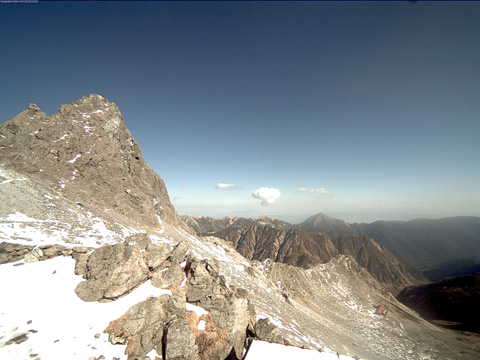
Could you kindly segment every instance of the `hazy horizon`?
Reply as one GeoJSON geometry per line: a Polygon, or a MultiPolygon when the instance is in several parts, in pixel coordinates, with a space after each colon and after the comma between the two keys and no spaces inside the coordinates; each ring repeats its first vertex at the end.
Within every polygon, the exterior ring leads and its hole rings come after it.
{"type": "Polygon", "coordinates": [[[164,180],[177,213],[218,217],[242,215],[246,217],[271,216],[295,223],[320,212],[351,223],[456,216],[480,216],[480,74],[478,63],[480,56],[480,2],[404,2],[45,2],[22,4],[0,3],[0,33],[2,40],[0,98],[0,122],[6,121],[35,102],[48,115],[56,112],[59,106],[91,93],[101,94],[118,105],[125,122],[142,149],[145,160],[164,180]]]}
{"type": "Polygon", "coordinates": [[[188,214],[179,212],[180,215],[188,215],[198,217],[205,216],[217,219],[225,217],[233,217],[256,218],[264,216],[268,216],[294,224],[299,224],[306,220],[312,216],[321,213],[336,219],[343,220],[349,224],[360,223],[365,223],[369,224],[378,221],[395,221],[406,222],[419,219],[436,220],[453,217],[480,217],[476,215],[462,215],[440,216],[434,216],[426,217],[420,214],[418,216],[406,215],[397,215],[399,214],[394,212],[362,213],[338,212],[320,212],[308,214],[301,214],[295,215],[283,214],[273,215],[266,213],[262,213],[250,215],[250,213],[232,211],[223,215],[215,215],[215,212],[211,212],[194,214],[188,214]]]}

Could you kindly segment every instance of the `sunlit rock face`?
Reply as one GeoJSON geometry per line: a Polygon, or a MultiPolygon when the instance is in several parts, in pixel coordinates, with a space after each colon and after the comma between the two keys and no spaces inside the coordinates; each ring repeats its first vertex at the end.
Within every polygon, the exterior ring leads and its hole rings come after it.
{"type": "Polygon", "coordinates": [[[91,94],[71,103],[61,106],[57,113],[48,116],[34,104],[13,118],[0,125],[0,161],[3,165],[42,183],[55,190],[68,199],[107,209],[138,224],[159,228],[161,220],[184,229],[189,228],[178,215],[170,202],[164,182],[143,159],[140,147],[125,125],[121,114],[116,105],[99,95],[91,94]]]}

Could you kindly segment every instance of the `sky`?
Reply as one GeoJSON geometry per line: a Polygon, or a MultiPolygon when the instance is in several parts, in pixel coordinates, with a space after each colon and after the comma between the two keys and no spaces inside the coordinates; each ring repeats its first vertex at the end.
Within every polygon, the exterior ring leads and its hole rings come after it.
{"type": "Polygon", "coordinates": [[[255,217],[267,215],[296,223],[320,212],[351,222],[365,222],[465,215],[480,216],[480,23],[480,2],[204,2],[46,2],[22,4],[0,4],[0,122],[4,122],[34,103],[50,116],[62,105],[94,92],[117,104],[127,125],[142,149],[144,158],[165,181],[171,201],[180,214],[255,217]]]}

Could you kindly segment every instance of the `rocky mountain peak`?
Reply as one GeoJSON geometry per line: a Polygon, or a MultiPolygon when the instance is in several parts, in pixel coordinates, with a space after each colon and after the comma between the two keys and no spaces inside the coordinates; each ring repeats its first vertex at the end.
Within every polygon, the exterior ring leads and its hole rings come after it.
{"type": "Polygon", "coordinates": [[[338,236],[346,234],[352,234],[356,233],[355,229],[354,229],[347,223],[343,220],[333,218],[322,213],[319,213],[310,217],[303,222],[297,225],[297,227],[303,230],[308,232],[315,233],[319,232],[324,233],[330,236],[338,236]]]}
{"type": "Polygon", "coordinates": [[[62,105],[57,113],[48,116],[35,104],[31,104],[27,109],[11,119],[0,125],[0,161],[5,167],[14,169],[55,190],[63,196],[74,201],[95,206],[128,218],[132,222],[152,227],[159,227],[162,221],[188,230],[189,228],[178,215],[170,202],[164,182],[144,161],[141,150],[136,141],[125,125],[121,114],[115,103],[109,101],[101,95],[91,94],[68,104],[62,105]]]}
{"type": "Polygon", "coordinates": [[[34,113],[40,111],[41,111],[37,104],[33,103],[31,103],[28,108],[27,110],[28,110],[34,113]]]}

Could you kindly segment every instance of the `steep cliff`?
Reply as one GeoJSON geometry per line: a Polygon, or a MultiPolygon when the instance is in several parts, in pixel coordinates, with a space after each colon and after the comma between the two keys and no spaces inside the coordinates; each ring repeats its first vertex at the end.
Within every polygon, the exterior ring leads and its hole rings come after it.
{"type": "Polygon", "coordinates": [[[140,148],[132,135],[123,122],[122,116],[116,105],[99,95],[91,94],[71,103],[61,106],[57,113],[49,117],[34,104],[13,118],[0,125],[0,162],[7,168],[13,169],[55,190],[64,197],[77,202],[88,204],[122,215],[135,223],[158,228],[161,220],[187,230],[190,229],[177,214],[170,201],[163,181],[143,159],[140,148]]]}

